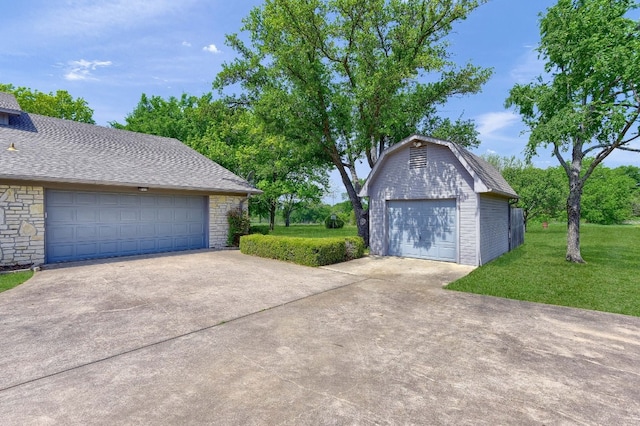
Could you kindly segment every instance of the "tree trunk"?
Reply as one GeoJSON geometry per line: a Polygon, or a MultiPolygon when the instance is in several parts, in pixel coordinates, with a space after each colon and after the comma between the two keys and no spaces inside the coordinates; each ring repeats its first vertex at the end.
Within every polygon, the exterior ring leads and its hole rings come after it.
{"type": "Polygon", "coordinates": [[[569,195],[567,199],[567,245],[566,260],[575,263],[585,263],[581,255],[580,244],[580,227],[581,205],[581,198],[583,187],[582,182],[580,182],[579,171],[573,170],[569,177],[570,183],[570,188],[569,195]]]}
{"type": "Polygon", "coordinates": [[[273,231],[275,226],[275,220],[276,214],[277,204],[273,203],[269,203],[269,226],[271,231],[273,231]]]}
{"type": "Polygon", "coordinates": [[[285,227],[289,227],[290,225],[290,218],[292,210],[290,209],[286,209],[285,212],[285,227]]]}
{"type": "Polygon", "coordinates": [[[358,234],[363,240],[366,247],[369,247],[369,212],[362,207],[362,202],[355,189],[353,183],[346,172],[345,167],[341,164],[336,164],[351,203],[354,210],[358,234]]]}

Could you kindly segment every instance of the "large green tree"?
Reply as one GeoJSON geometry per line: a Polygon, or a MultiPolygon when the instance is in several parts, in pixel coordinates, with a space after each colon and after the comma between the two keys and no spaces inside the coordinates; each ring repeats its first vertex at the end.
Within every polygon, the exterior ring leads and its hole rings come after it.
{"type": "Polygon", "coordinates": [[[606,225],[623,223],[623,221],[631,218],[633,210],[633,198],[635,194],[635,190],[636,182],[621,169],[612,169],[605,167],[597,167],[585,185],[582,199],[581,214],[582,218],[588,222],[606,225]]]}
{"type": "Polygon", "coordinates": [[[179,139],[199,152],[237,174],[251,181],[263,194],[253,197],[249,203],[252,213],[269,216],[270,225],[273,230],[277,208],[282,208],[287,223],[292,212],[302,204],[319,200],[327,180],[326,165],[314,161],[313,146],[294,145],[283,135],[270,133],[262,121],[253,113],[243,106],[236,106],[232,108],[208,94],[198,97],[183,94],[180,98],[142,95],[138,105],[125,119],[125,124],[111,123],[113,127],[179,139]]]}
{"type": "Polygon", "coordinates": [[[214,102],[210,93],[197,97],[183,93],[179,99],[172,96],[167,99],[157,96],[148,96],[143,93],[138,103],[133,111],[125,117],[125,123],[110,122],[111,127],[143,133],[175,138],[186,143],[190,140],[203,137],[210,125],[224,114],[224,106],[219,102],[214,102]]]}
{"type": "Polygon", "coordinates": [[[358,195],[360,187],[356,164],[364,160],[372,167],[386,147],[416,132],[447,138],[466,145],[476,145],[478,141],[473,123],[460,119],[454,122],[438,117],[437,109],[452,96],[478,92],[491,72],[471,65],[457,67],[449,57],[446,38],[455,22],[463,19],[483,1],[475,0],[266,0],[263,6],[253,9],[244,22],[243,30],[249,33],[250,45],[244,44],[237,35],[228,36],[227,43],[240,54],[235,61],[225,65],[214,84],[216,88],[232,90],[238,82],[243,89],[241,95],[229,97],[232,104],[246,104],[273,129],[300,145],[314,145],[320,148],[319,160],[330,160],[339,173],[356,215],[359,235],[368,242],[368,215],[358,195]]]}
{"type": "Polygon", "coordinates": [[[557,167],[542,169],[534,167],[531,163],[523,161],[514,157],[501,157],[493,153],[492,155],[482,156],[498,169],[506,180],[519,196],[516,207],[522,208],[525,227],[526,230],[530,219],[541,218],[548,220],[557,216],[562,205],[562,199],[566,197],[566,191],[562,191],[566,184],[562,173],[557,167]]]}
{"type": "Polygon", "coordinates": [[[319,201],[328,180],[326,164],[314,162],[313,146],[302,146],[293,143],[283,135],[270,133],[258,117],[246,108],[235,108],[227,111],[223,119],[210,126],[203,138],[191,140],[190,146],[229,169],[251,181],[263,194],[253,197],[250,203],[251,212],[259,215],[268,214],[271,230],[275,225],[275,219],[278,208],[282,210],[287,227],[292,212],[306,203],[319,201]]]}
{"type": "Polygon", "coordinates": [[[0,83],[0,92],[12,93],[16,98],[22,110],[31,113],[81,122],[94,124],[93,115],[93,111],[83,98],[73,98],[66,90],[59,90],[54,93],[45,93],[25,87],[16,87],[11,84],[4,84],[0,83]]]}
{"type": "Polygon", "coordinates": [[[583,263],[580,247],[581,198],[585,184],[596,168],[613,150],[640,151],[634,143],[640,136],[638,125],[640,112],[640,24],[625,16],[638,4],[631,0],[559,0],[556,5],[548,9],[540,21],[541,39],[538,49],[539,55],[545,62],[546,73],[533,83],[513,86],[506,104],[516,108],[531,131],[527,148],[528,156],[535,155],[539,148],[551,146],[554,154],[568,177],[569,193],[566,204],[567,214],[567,243],[566,260],[573,262],[583,263]],[[591,156],[593,161],[585,162],[591,156]]]}

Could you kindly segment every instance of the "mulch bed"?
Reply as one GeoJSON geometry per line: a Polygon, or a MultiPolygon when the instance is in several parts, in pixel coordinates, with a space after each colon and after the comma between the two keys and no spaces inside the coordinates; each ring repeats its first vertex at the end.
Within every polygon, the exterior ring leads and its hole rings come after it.
{"type": "Polygon", "coordinates": [[[34,264],[28,264],[26,265],[16,265],[0,266],[0,272],[8,272],[22,270],[27,270],[32,268],[34,264]]]}

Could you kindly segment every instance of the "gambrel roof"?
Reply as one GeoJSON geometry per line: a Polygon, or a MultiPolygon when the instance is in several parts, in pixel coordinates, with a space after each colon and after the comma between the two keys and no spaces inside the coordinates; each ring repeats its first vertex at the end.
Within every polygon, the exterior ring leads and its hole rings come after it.
{"type": "Polygon", "coordinates": [[[417,143],[422,144],[434,144],[448,147],[457,159],[467,171],[474,178],[474,191],[477,193],[491,193],[510,198],[518,198],[517,194],[500,173],[498,170],[485,160],[473,154],[459,145],[455,143],[421,135],[413,135],[386,149],[382,154],[374,166],[367,179],[359,195],[362,196],[368,196],[370,183],[375,180],[380,171],[383,167],[388,156],[400,150],[417,143]]]}
{"type": "Polygon", "coordinates": [[[248,182],[175,139],[110,128],[22,112],[13,95],[0,92],[0,114],[8,114],[8,125],[0,125],[0,180],[10,180],[108,185],[230,193],[254,194],[262,192],[252,187],[248,182]],[[17,150],[7,151],[11,143],[17,150]]]}

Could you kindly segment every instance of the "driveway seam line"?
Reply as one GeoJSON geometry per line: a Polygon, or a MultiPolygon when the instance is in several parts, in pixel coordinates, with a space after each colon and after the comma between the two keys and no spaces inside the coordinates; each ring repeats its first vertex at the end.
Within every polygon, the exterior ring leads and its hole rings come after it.
{"type": "Polygon", "coordinates": [[[0,388],[0,393],[26,385],[70,372],[76,370],[110,360],[172,341],[176,341],[183,338],[227,324],[238,321],[257,314],[285,306],[316,296],[366,281],[372,278],[368,277],[365,277],[360,280],[352,282],[301,297],[246,314],[227,320],[223,320],[215,324],[204,327],[141,346],[95,360],[91,361],[42,376],[2,388],[0,388]]]}

